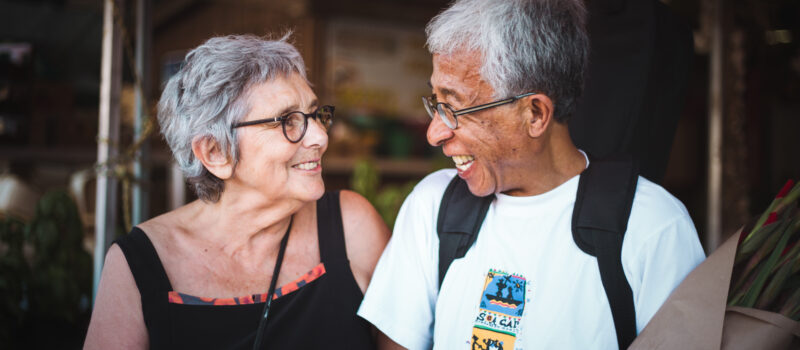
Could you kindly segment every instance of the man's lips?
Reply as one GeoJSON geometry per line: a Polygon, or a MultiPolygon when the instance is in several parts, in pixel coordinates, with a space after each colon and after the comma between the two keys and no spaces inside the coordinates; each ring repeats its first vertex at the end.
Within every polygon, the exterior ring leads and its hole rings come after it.
{"type": "Polygon", "coordinates": [[[467,171],[472,165],[474,161],[474,156],[470,155],[455,155],[451,157],[454,162],[457,169],[462,172],[467,171]]]}

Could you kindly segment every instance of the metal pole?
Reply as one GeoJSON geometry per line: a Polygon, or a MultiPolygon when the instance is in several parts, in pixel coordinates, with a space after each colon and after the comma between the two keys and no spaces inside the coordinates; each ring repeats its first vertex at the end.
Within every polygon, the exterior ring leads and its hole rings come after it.
{"type": "MultiPolygon", "coordinates": [[[[95,244],[94,259],[93,296],[96,296],[104,259],[107,249],[114,236],[116,224],[117,192],[117,181],[108,165],[108,161],[115,158],[118,153],[121,77],[122,54],[121,23],[115,21],[114,14],[116,4],[114,0],[104,0],[104,9],[101,72],[97,157],[98,171],[96,193],[95,220],[95,244]]],[[[116,10],[122,12],[120,5],[116,10]]]]}
{"type": "Polygon", "coordinates": [[[722,140],[723,104],[723,83],[722,79],[723,57],[722,0],[713,0],[713,23],[710,43],[711,47],[710,54],[709,119],[708,172],[707,214],[706,243],[706,250],[709,254],[721,244],[722,214],[722,140]]]}
{"type": "MultiPolygon", "coordinates": [[[[134,140],[139,140],[144,132],[145,123],[148,119],[149,115],[148,101],[150,84],[149,64],[151,37],[151,0],[138,0],[136,12],[136,42],[135,65],[136,69],[135,76],[136,82],[135,95],[134,140]]],[[[133,172],[134,180],[132,186],[132,224],[135,225],[145,220],[149,215],[149,179],[148,175],[149,153],[149,142],[143,141],[137,151],[133,165],[133,172]]]]}

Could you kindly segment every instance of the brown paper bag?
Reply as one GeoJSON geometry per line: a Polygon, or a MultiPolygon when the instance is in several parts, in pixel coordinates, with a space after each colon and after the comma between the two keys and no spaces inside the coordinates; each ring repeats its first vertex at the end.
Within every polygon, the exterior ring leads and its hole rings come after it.
{"type": "Polygon", "coordinates": [[[628,349],[709,349],[713,350],[764,349],[800,349],[800,324],[779,314],[755,309],[726,306],[733,264],[741,228],[702,263],[692,271],[672,293],[628,349]]]}
{"type": "Polygon", "coordinates": [[[800,323],[779,314],[762,310],[732,306],[727,308],[723,329],[721,348],[727,350],[764,349],[800,349],[800,323]]]}

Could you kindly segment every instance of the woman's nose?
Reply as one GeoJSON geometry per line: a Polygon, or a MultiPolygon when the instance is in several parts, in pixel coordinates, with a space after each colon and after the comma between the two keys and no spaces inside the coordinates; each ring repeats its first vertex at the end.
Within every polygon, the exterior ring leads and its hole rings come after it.
{"type": "Polygon", "coordinates": [[[327,145],[328,141],[328,136],[327,129],[318,118],[309,118],[307,129],[302,141],[305,146],[310,148],[317,147],[323,147],[327,145]]]}

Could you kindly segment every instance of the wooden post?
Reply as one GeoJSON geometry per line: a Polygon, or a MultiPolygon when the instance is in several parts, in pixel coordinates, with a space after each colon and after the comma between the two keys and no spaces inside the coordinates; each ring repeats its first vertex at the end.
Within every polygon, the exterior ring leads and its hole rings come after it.
{"type": "Polygon", "coordinates": [[[707,211],[706,244],[706,252],[711,253],[721,244],[722,228],[722,156],[723,84],[722,70],[723,66],[722,0],[709,0],[712,7],[712,29],[710,39],[710,63],[709,90],[708,141],[708,174],[707,211]]]}

